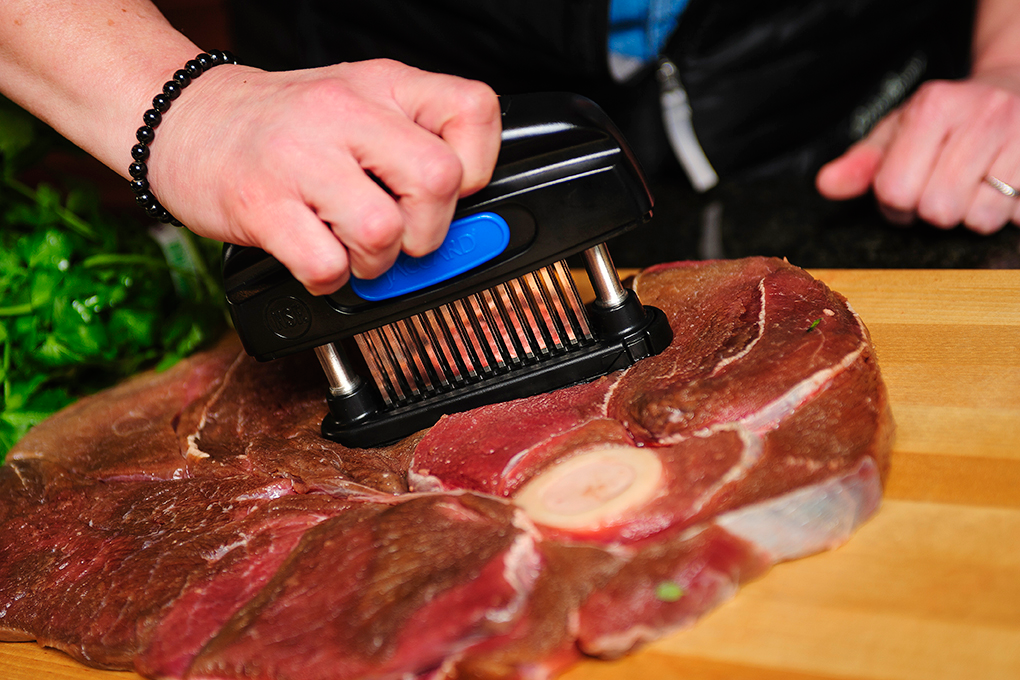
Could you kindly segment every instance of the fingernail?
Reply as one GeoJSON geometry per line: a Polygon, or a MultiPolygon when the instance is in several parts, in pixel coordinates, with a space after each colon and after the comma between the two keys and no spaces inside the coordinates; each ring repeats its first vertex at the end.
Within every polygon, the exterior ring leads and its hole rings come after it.
{"type": "Polygon", "coordinates": [[[879,204],[880,211],[885,219],[891,223],[898,225],[905,226],[912,224],[916,218],[916,214],[912,211],[905,211],[896,209],[883,204],[879,204]]]}

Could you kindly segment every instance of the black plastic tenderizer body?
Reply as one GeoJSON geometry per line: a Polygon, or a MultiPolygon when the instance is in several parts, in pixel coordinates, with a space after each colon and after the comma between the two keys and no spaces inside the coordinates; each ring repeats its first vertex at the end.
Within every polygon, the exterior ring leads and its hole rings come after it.
{"type": "Polygon", "coordinates": [[[595,378],[662,351],[673,336],[662,312],[640,304],[634,293],[622,287],[604,242],[651,217],[652,199],[636,161],[617,129],[595,103],[577,95],[549,93],[503,97],[503,143],[491,183],[479,192],[460,201],[448,237],[438,251],[422,258],[401,257],[390,271],[373,281],[354,280],[333,295],[311,296],[278,261],[259,249],[229,245],[224,250],[223,273],[231,315],[246,351],[262,361],[309,349],[315,349],[329,381],[329,413],[322,423],[323,436],[354,448],[383,445],[434,424],[442,415],[527,396],[595,378]],[[583,306],[564,260],[581,251],[597,299],[583,306]]]}

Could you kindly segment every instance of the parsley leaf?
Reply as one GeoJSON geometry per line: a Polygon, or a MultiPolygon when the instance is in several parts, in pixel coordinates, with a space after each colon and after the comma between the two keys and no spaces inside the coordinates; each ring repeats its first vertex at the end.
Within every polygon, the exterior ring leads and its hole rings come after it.
{"type": "Polygon", "coordinates": [[[0,98],[0,460],[29,428],[78,397],[106,387],[147,367],[166,368],[220,335],[228,323],[220,283],[210,272],[219,266],[220,245],[167,225],[152,233],[136,220],[114,217],[102,211],[95,191],[62,189],[46,184],[30,186],[19,179],[54,147],[67,144],[50,129],[7,100],[0,98]]]}
{"type": "Polygon", "coordinates": [[[656,585],[655,592],[656,599],[665,602],[674,602],[678,601],[683,597],[685,593],[682,586],[672,581],[662,581],[656,585]]]}

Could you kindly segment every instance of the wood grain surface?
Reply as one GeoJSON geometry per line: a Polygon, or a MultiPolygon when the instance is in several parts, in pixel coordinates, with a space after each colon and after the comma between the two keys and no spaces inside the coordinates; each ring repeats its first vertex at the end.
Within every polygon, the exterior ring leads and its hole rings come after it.
{"type": "MultiPolygon", "coordinates": [[[[620,661],[584,661],[567,672],[561,680],[605,680],[628,677],[697,680],[1015,680],[1020,677],[1020,271],[887,271],[831,270],[811,272],[847,297],[871,331],[899,429],[883,508],[841,549],[778,566],[688,630],[677,632],[620,661]]],[[[27,643],[0,643],[0,677],[9,680],[132,680],[140,675],[89,670],[62,654],[27,643]]]]}

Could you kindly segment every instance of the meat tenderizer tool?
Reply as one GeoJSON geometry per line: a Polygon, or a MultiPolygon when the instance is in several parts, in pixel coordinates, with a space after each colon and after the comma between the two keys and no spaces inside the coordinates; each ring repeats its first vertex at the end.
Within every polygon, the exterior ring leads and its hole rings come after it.
{"type": "Polygon", "coordinates": [[[224,248],[223,271],[229,310],[246,352],[263,362],[313,347],[329,381],[328,412],[322,424],[322,436],[350,447],[371,447],[391,442],[434,424],[441,416],[590,380],[663,351],[673,334],[662,311],[642,305],[634,293],[622,286],[604,241],[650,219],[653,201],[638,164],[619,131],[596,104],[575,94],[546,93],[502,97],[503,143],[492,179],[484,189],[459,201],[445,241],[438,250],[420,259],[401,254],[392,269],[374,280],[353,279],[333,295],[312,296],[277,260],[258,248],[229,245],[224,248]],[[566,258],[580,252],[597,299],[584,306],[566,264],[566,258]]]}

